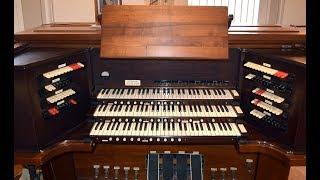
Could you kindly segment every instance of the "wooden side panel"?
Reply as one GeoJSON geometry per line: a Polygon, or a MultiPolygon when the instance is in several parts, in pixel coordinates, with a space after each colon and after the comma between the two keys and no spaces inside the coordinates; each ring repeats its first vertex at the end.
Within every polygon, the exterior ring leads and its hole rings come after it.
{"type": "Polygon", "coordinates": [[[290,167],[289,165],[274,158],[270,156],[262,154],[259,155],[256,178],[258,180],[284,180],[288,179],[289,171],[290,171],[290,167]]]}
{"type": "Polygon", "coordinates": [[[198,7],[176,6],[105,6],[102,19],[102,24],[101,57],[106,58],[176,58],[190,59],[192,58],[209,59],[228,59],[228,33],[227,29],[228,25],[227,8],[223,7],[198,7]]]}

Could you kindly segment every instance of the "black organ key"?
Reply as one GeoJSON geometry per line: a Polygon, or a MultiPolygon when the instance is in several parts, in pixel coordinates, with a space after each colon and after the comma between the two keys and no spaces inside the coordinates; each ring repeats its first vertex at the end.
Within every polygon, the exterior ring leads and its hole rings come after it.
{"type": "Polygon", "coordinates": [[[189,105],[189,108],[190,112],[194,112],[193,111],[192,105],[189,105]]]}
{"type": "Polygon", "coordinates": [[[180,121],[179,126],[179,130],[182,131],[182,125],[180,121]]]}
{"type": "Polygon", "coordinates": [[[203,127],[203,126],[201,122],[199,124],[201,132],[202,131],[204,130],[203,127]]]}
{"type": "Polygon", "coordinates": [[[213,113],[213,109],[211,105],[208,105],[211,113],[212,111],[213,113]]]}
{"type": "Polygon", "coordinates": [[[223,129],[221,125],[221,123],[218,123],[219,128],[222,132],[223,130],[223,129]]]}
{"type": "Polygon", "coordinates": [[[123,131],[126,130],[126,127],[128,123],[126,121],[122,129],[123,131]]]}
{"type": "Polygon", "coordinates": [[[110,130],[111,126],[112,124],[113,126],[113,122],[110,122],[107,127],[107,130],[110,130]]]}
{"type": "Polygon", "coordinates": [[[129,95],[130,94],[130,90],[132,89],[126,89],[127,91],[127,93],[125,94],[129,95]]]}
{"type": "Polygon", "coordinates": [[[142,131],[143,127],[143,122],[139,122],[139,130],[142,131]]]}
{"type": "Polygon", "coordinates": [[[105,123],[105,121],[103,121],[99,129],[100,130],[102,130],[105,123]]]}
{"type": "Polygon", "coordinates": [[[223,106],[218,105],[223,113],[224,112],[226,111],[224,109],[223,106]]]}
{"type": "Polygon", "coordinates": [[[160,89],[158,87],[157,91],[158,95],[160,93],[160,89]]]}
{"type": "Polygon", "coordinates": [[[213,131],[217,130],[216,129],[213,123],[211,123],[213,131]]]}
{"type": "Polygon", "coordinates": [[[120,122],[118,122],[116,128],[116,130],[119,130],[120,122]]]}
{"type": "Polygon", "coordinates": [[[112,94],[113,96],[115,94],[116,90],[117,89],[113,89],[112,94]]]}
{"type": "Polygon", "coordinates": [[[196,131],[199,131],[198,123],[194,123],[196,131]]]}
{"type": "Polygon", "coordinates": [[[218,95],[217,90],[215,89],[213,89],[214,95],[218,95]]]}
{"type": "Polygon", "coordinates": [[[218,94],[218,95],[222,95],[221,90],[219,89],[217,90],[218,94]]]}
{"type": "Polygon", "coordinates": [[[106,106],[104,106],[103,110],[104,112],[107,108],[107,104],[106,106]]]}
{"type": "Polygon", "coordinates": [[[178,89],[178,95],[180,95],[181,91],[180,93],[180,89],[178,89]]]}
{"type": "Polygon", "coordinates": [[[156,125],[156,129],[158,132],[159,128],[159,123],[157,121],[156,125]]]}
{"type": "Polygon", "coordinates": [[[206,122],[208,130],[211,131],[211,128],[208,122],[207,124],[206,122]]]}
{"type": "Polygon", "coordinates": [[[186,112],[186,108],[184,104],[183,107],[183,111],[186,112]]]}
{"type": "Polygon", "coordinates": [[[125,89],[122,89],[120,93],[122,96],[123,94],[125,89]]]}
{"type": "Polygon", "coordinates": [[[196,105],[193,105],[195,113],[196,112],[198,112],[198,110],[196,105]]]}
{"type": "Polygon", "coordinates": [[[182,89],[182,93],[185,94],[185,89],[182,89]]]}
{"type": "Polygon", "coordinates": [[[174,130],[175,132],[175,125],[172,121],[171,123],[173,132],[174,130]]]}
{"type": "Polygon", "coordinates": [[[160,108],[158,104],[157,107],[157,112],[159,112],[160,108]]]}
{"type": "Polygon", "coordinates": [[[132,129],[131,128],[131,123],[132,125],[131,121],[128,125],[128,130],[132,129]]]}
{"type": "Polygon", "coordinates": [[[171,123],[170,122],[166,123],[168,124],[168,129],[166,129],[170,131],[171,127],[171,123]]]}
{"type": "Polygon", "coordinates": [[[207,89],[202,89],[202,90],[205,96],[206,94],[207,96],[206,90],[207,89]]]}
{"type": "Polygon", "coordinates": [[[227,131],[228,130],[225,124],[226,123],[222,123],[223,129],[227,131]]]}
{"type": "Polygon", "coordinates": [[[121,105],[119,105],[118,112],[120,112],[123,106],[121,105]]]}
{"type": "Polygon", "coordinates": [[[139,130],[138,129],[139,123],[137,123],[135,127],[135,131],[139,130]]]}
{"type": "Polygon", "coordinates": [[[149,94],[149,89],[146,89],[146,94],[149,94]]]}
{"type": "Polygon", "coordinates": [[[205,111],[208,112],[209,112],[208,106],[206,105],[204,105],[205,111]]]}
{"type": "Polygon", "coordinates": [[[130,105],[126,105],[125,112],[127,112],[129,108],[130,105]]]}
{"type": "Polygon", "coordinates": [[[219,104],[218,106],[217,104],[216,108],[219,113],[220,111],[219,104]]]}
{"type": "Polygon", "coordinates": [[[190,96],[191,94],[191,89],[188,89],[188,92],[190,96]]]}
{"type": "Polygon", "coordinates": [[[100,122],[96,124],[94,129],[97,130],[99,125],[100,125],[100,122]]]}
{"type": "Polygon", "coordinates": [[[130,110],[129,110],[131,113],[133,109],[133,105],[130,105],[130,110]]]}
{"type": "Polygon", "coordinates": [[[154,130],[154,126],[155,122],[151,122],[151,130],[153,131],[154,130]]]}
{"type": "Polygon", "coordinates": [[[227,126],[230,131],[232,130],[232,129],[229,123],[226,123],[227,126]]]}
{"type": "Polygon", "coordinates": [[[133,95],[135,90],[136,89],[131,89],[131,95],[133,95]]]}
{"type": "Polygon", "coordinates": [[[187,131],[187,127],[186,123],[183,123],[184,130],[187,131]]]}
{"type": "Polygon", "coordinates": [[[191,127],[191,130],[194,131],[194,128],[193,123],[190,123],[191,127]]]}
{"type": "Polygon", "coordinates": [[[198,89],[196,89],[197,96],[198,95],[200,95],[200,93],[198,89]]]}
{"type": "Polygon", "coordinates": [[[221,92],[223,95],[227,95],[226,94],[224,90],[221,90],[221,92]]]}
{"type": "Polygon", "coordinates": [[[143,123],[144,125],[144,131],[148,130],[147,129],[147,124],[149,123],[145,122],[143,123]]]}
{"type": "Polygon", "coordinates": [[[229,112],[229,110],[226,105],[225,107],[224,105],[226,112],[229,112]]]}
{"type": "Polygon", "coordinates": [[[182,106],[178,105],[178,111],[181,112],[181,107],[182,106]]]}
{"type": "Polygon", "coordinates": [[[206,89],[208,94],[211,95],[211,92],[207,89],[206,89]]]}
{"type": "Polygon", "coordinates": [[[200,105],[197,105],[199,113],[200,112],[202,112],[200,105]]]}

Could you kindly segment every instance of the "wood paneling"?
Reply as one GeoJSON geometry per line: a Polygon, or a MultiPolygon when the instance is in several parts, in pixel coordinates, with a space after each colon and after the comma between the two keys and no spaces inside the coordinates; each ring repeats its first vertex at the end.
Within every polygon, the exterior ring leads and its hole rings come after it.
{"type": "Polygon", "coordinates": [[[228,57],[227,8],[223,7],[193,7],[179,6],[175,7],[171,6],[105,6],[102,19],[101,46],[101,57],[106,58],[158,58],[209,59],[227,59],[228,57]]]}

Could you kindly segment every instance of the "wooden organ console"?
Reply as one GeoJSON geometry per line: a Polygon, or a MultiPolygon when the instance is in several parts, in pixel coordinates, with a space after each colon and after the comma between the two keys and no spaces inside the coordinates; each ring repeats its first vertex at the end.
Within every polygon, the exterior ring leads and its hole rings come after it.
{"type": "MultiPolygon", "coordinates": [[[[193,7],[167,7],[115,6],[105,8],[102,24],[101,41],[94,46],[87,47],[92,41],[87,43],[80,48],[70,48],[67,41],[78,34],[84,41],[93,37],[95,33],[88,32],[69,35],[65,33],[65,41],[58,45],[64,48],[52,48],[56,42],[50,42],[52,30],[47,34],[43,29],[46,25],[35,30],[16,35],[18,40],[30,42],[33,46],[15,55],[15,163],[22,164],[29,169],[31,178],[37,178],[41,175],[45,179],[129,179],[166,180],[177,179],[204,180],[237,179],[241,180],[258,179],[287,179],[291,166],[305,165],[305,89],[305,65],[304,52],[290,48],[283,49],[273,48],[255,50],[228,46],[228,17],[224,8],[193,7]],[[203,26],[202,22],[207,24],[200,34],[193,30],[203,26]],[[175,31],[187,37],[176,36],[175,31]],[[125,18],[121,18],[117,13],[125,14],[125,18]],[[145,18],[143,23],[137,17],[145,18]],[[215,33],[205,34],[213,29],[215,33]],[[165,22],[169,19],[177,22],[165,22]],[[180,18],[186,15],[190,18],[180,18]],[[169,29],[172,34],[168,37],[169,29]]],[[[58,40],[61,33],[57,27],[51,27],[57,31],[56,37],[58,40]]],[[[286,38],[285,42],[297,43],[286,38]]]]}

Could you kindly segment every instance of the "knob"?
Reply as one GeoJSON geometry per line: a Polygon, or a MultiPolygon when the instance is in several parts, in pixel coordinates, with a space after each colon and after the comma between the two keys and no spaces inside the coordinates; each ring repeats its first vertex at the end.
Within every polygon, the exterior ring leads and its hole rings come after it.
{"type": "Polygon", "coordinates": [[[181,142],[181,138],[178,138],[178,142],[181,142]]]}
{"type": "Polygon", "coordinates": [[[230,167],[231,174],[232,178],[232,180],[236,180],[236,174],[237,168],[235,167],[230,167]]]}
{"type": "Polygon", "coordinates": [[[246,159],[245,165],[249,173],[251,173],[252,172],[253,160],[251,159],[246,159]]]}
{"type": "Polygon", "coordinates": [[[130,167],[124,167],[125,179],[126,180],[128,180],[128,178],[130,167]]]}
{"type": "Polygon", "coordinates": [[[167,142],[167,138],[164,138],[164,142],[167,142]]]}
{"type": "Polygon", "coordinates": [[[132,138],[130,138],[131,143],[134,139],[132,138]]]}
{"type": "Polygon", "coordinates": [[[140,138],[137,138],[137,141],[140,141],[140,138]]]}
{"type": "Polygon", "coordinates": [[[134,180],[138,180],[138,177],[139,167],[133,167],[134,173],[134,180]]]}
{"type": "Polygon", "coordinates": [[[215,173],[216,175],[217,169],[218,168],[211,168],[211,180],[216,180],[215,175],[216,177],[215,173]]]}
{"type": "Polygon", "coordinates": [[[117,136],[116,141],[119,141],[119,138],[117,136]]]}
{"type": "Polygon", "coordinates": [[[123,142],[127,141],[126,140],[126,138],[123,138],[123,142]]]}
{"type": "Polygon", "coordinates": [[[220,168],[221,174],[221,179],[224,180],[225,180],[225,177],[227,169],[225,168],[220,168]]]}
{"type": "Polygon", "coordinates": [[[152,142],[154,140],[151,138],[149,138],[149,141],[152,142]]]}
{"type": "Polygon", "coordinates": [[[93,165],[94,171],[94,178],[97,179],[99,175],[99,171],[100,165],[93,165]]]}
{"type": "Polygon", "coordinates": [[[109,141],[112,141],[112,137],[109,137],[109,141]]]}
{"type": "Polygon", "coordinates": [[[110,167],[108,165],[104,165],[103,167],[105,175],[105,179],[108,179],[109,169],[110,167]]]}
{"type": "Polygon", "coordinates": [[[160,138],[157,138],[157,142],[160,142],[160,138]]]}
{"type": "Polygon", "coordinates": [[[120,167],[118,166],[114,166],[114,178],[115,180],[119,179],[119,171],[120,167]]]}
{"type": "Polygon", "coordinates": [[[174,138],[169,139],[172,141],[170,142],[174,142],[174,138]]]}

